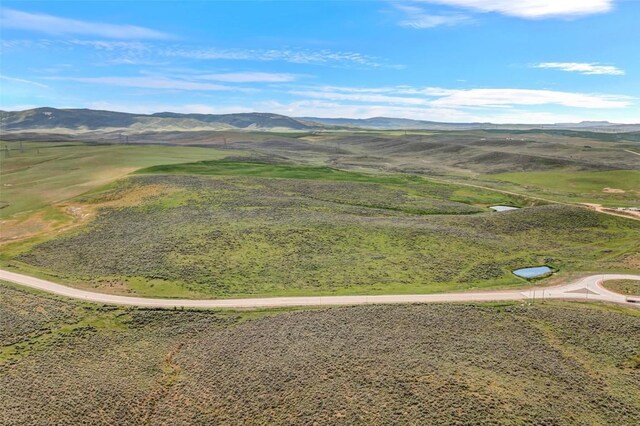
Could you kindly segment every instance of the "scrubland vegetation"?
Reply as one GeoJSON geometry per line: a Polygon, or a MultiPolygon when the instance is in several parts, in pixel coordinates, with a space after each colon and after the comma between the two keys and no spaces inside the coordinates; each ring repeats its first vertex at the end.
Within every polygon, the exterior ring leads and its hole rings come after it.
{"type": "Polygon", "coordinates": [[[608,289],[617,293],[627,295],[633,295],[640,296],[640,281],[628,280],[611,280],[603,282],[603,286],[608,289]]]}
{"type": "Polygon", "coordinates": [[[169,297],[227,297],[248,295],[365,294],[454,291],[480,287],[519,285],[526,283],[510,274],[513,268],[546,264],[562,272],[639,271],[638,222],[609,216],[554,202],[593,201],[616,205],[632,204],[637,200],[632,178],[638,173],[625,150],[636,141],[599,139],[597,134],[474,131],[470,132],[426,132],[406,135],[401,132],[325,133],[189,133],[153,134],[161,143],[198,144],[208,148],[35,142],[25,143],[24,153],[12,142],[11,158],[2,158],[3,244],[0,263],[29,273],[55,275],[53,279],[102,291],[169,297]],[[494,215],[487,207],[495,204],[527,208],[494,215]]]}
{"type": "Polygon", "coordinates": [[[267,164],[218,161],[161,167],[162,174],[138,175],[122,180],[101,192],[86,196],[78,201],[100,208],[96,218],[89,224],[48,241],[16,250],[7,261],[13,266],[50,272],[70,283],[84,283],[104,291],[173,297],[317,294],[439,292],[500,285],[521,285],[526,282],[511,275],[511,269],[545,263],[562,270],[603,270],[621,268],[638,261],[632,252],[640,224],[563,205],[538,206],[505,213],[490,213],[482,204],[490,198],[516,205],[524,200],[484,191],[465,192],[455,185],[435,184],[420,178],[372,176],[348,172],[337,172],[324,168],[312,168],[306,179],[297,179],[303,167],[267,164]],[[187,174],[192,166],[199,170],[198,175],[187,174]]]}
{"type": "Polygon", "coordinates": [[[2,335],[0,351],[0,424],[210,424],[231,423],[282,424],[550,424],[637,424],[640,420],[640,318],[636,311],[598,305],[547,303],[528,306],[517,304],[360,306],[295,312],[279,311],[170,311],[98,307],[72,303],[0,285],[0,318],[9,334],[2,335]]]}
{"type": "MultiPolygon", "coordinates": [[[[588,134],[535,132],[518,133],[467,132],[292,134],[186,132],[139,134],[136,141],[204,145],[208,148],[78,144],[70,134],[66,143],[31,142],[22,153],[15,142],[2,167],[0,266],[96,291],[162,297],[219,297],[289,295],[424,293],[531,284],[510,274],[513,268],[545,264],[565,275],[609,271],[640,272],[637,221],[594,212],[571,203],[595,202],[613,206],[638,204],[633,180],[639,167],[623,150],[637,142],[588,134]],[[522,209],[501,213],[489,212],[490,205],[511,205],[522,209]]],[[[637,310],[580,303],[407,305],[330,308],[301,310],[209,311],[129,309],[76,303],[0,284],[0,424],[478,424],[640,424],[640,319],[637,310]]],[[[616,292],[637,294],[637,288],[625,281],[607,283],[616,292]]]]}

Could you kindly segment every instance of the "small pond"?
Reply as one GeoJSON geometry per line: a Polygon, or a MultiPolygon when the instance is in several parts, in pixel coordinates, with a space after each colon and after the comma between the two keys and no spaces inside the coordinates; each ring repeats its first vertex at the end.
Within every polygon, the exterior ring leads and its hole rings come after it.
{"type": "Polygon", "coordinates": [[[499,206],[491,206],[490,208],[497,212],[501,212],[506,211],[515,210],[519,209],[517,207],[507,206],[497,205],[499,206]]]}
{"type": "Polygon", "coordinates": [[[550,273],[554,271],[546,266],[540,266],[538,267],[531,267],[514,270],[513,273],[517,276],[524,278],[533,278],[545,275],[550,273]]]}

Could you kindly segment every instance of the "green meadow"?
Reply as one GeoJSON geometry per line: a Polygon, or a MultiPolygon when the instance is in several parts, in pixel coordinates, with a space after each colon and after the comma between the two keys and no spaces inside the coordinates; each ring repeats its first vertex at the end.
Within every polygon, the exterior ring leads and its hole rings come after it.
{"type": "Polygon", "coordinates": [[[640,170],[579,171],[554,170],[554,171],[494,174],[486,177],[494,180],[503,181],[516,184],[530,190],[534,193],[545,193],[559,200],[566,200],[576,202],[600,202],[604,205],[613,207],[620,206],[640,206],[640,170]]]}
{"type": "Polygon", "coordinates": [[[0,209],[0,218],[4,219],[16,215],[34,211],[74,197],[102,186],[126,175],[138,169],[158,164],[180,163],[205,159],[218,159],[228,155],[224,151],[208,148],[161,146],[157,145],[143,146],[110,145],[52,142],[24,142],[22,153],[19,142],[2,142],[2,145],[10,147],[10,157],[3,150],[0,178],[2,183],[0,201],[4,207],[0,209]]]}

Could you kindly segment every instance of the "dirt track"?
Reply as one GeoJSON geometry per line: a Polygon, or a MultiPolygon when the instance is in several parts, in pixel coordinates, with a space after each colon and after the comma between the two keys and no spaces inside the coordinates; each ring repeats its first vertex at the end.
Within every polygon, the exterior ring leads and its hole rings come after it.
{"type": "Polygon", "coordinates": [[[178,299],[160,299],[122,296],[86,291],[58,284],[26,275],[0,270],[0,279],[54,294],[93,303],[147,307],[172,308],[176,307],[193,308],[253,308],[299,306],[342,305],[409,303],[506,301],[556,299],[565,300],[590,300],[616,303],[640,308],[640,303],[629,302],[626,297],[607,290],[599,284],[604,280],[623,279],[640,280],[640,275],[613,274],[593,275],[559,286],[545,288],[461,293],[450,293],[419,295],[339,296],[285,297],[234,299],[216,299],[200,300],[178,299]]]}

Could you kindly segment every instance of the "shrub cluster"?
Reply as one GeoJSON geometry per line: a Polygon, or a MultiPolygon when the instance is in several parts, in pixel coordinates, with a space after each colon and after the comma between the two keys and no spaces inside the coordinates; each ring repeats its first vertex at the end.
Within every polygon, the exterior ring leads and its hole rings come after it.
{"type": "MultiPolygon", "coordinates": [[[[551,424],[590,424],[619,425],[640,423],[640,370],[630,362],[640,354],[640,317],[601,307],[557,304],[508,305],[400,305],[348,307],[274,314],[241,321],[247,313],[224,313],[211,311],[119,309],[87,311],[73,332],[60,332],[13,362],[0,362],[0,424],[327,424],[551,424]]],[[[6,289],[11,298],[0,299],[0,319],[12,311],[8,301],[21,297],[47,307],[51,300],[6,289]]],[[[59,318],[58,328],[67,322],[59,318]]]]}
{"type": "Polygon", "coordinates": [[[124,206],[105,208],[87,228],[46,242],[21,255],[18,260],[76,279],[124,282],[128,279],[164,280],[214,295],[260,294],[306,289],[328,291],[356,287],[367,289],[410,285],[413,291],[433,283],[464,287],[497,280],[517,282],[510,274],[511,269],[536,264],[549,257],[565,267],[577,268],[584,263],[593,271],[606,259],[606,268],[615,266],[615,257],[596,250],[616,244],[631,244],[628,234],[636,233],[640,227],[582,209],[559,205],[535,207],[497,214],[461,215],[425,214],[429,212],[469,213],[473,207],[370,183],[233,177],[161,176],[139,176],[123,181],[107,199],[113,200],[138,191],[145,195],[149,186],[167,188],[167,192],[148,197],[124,206]]]}

